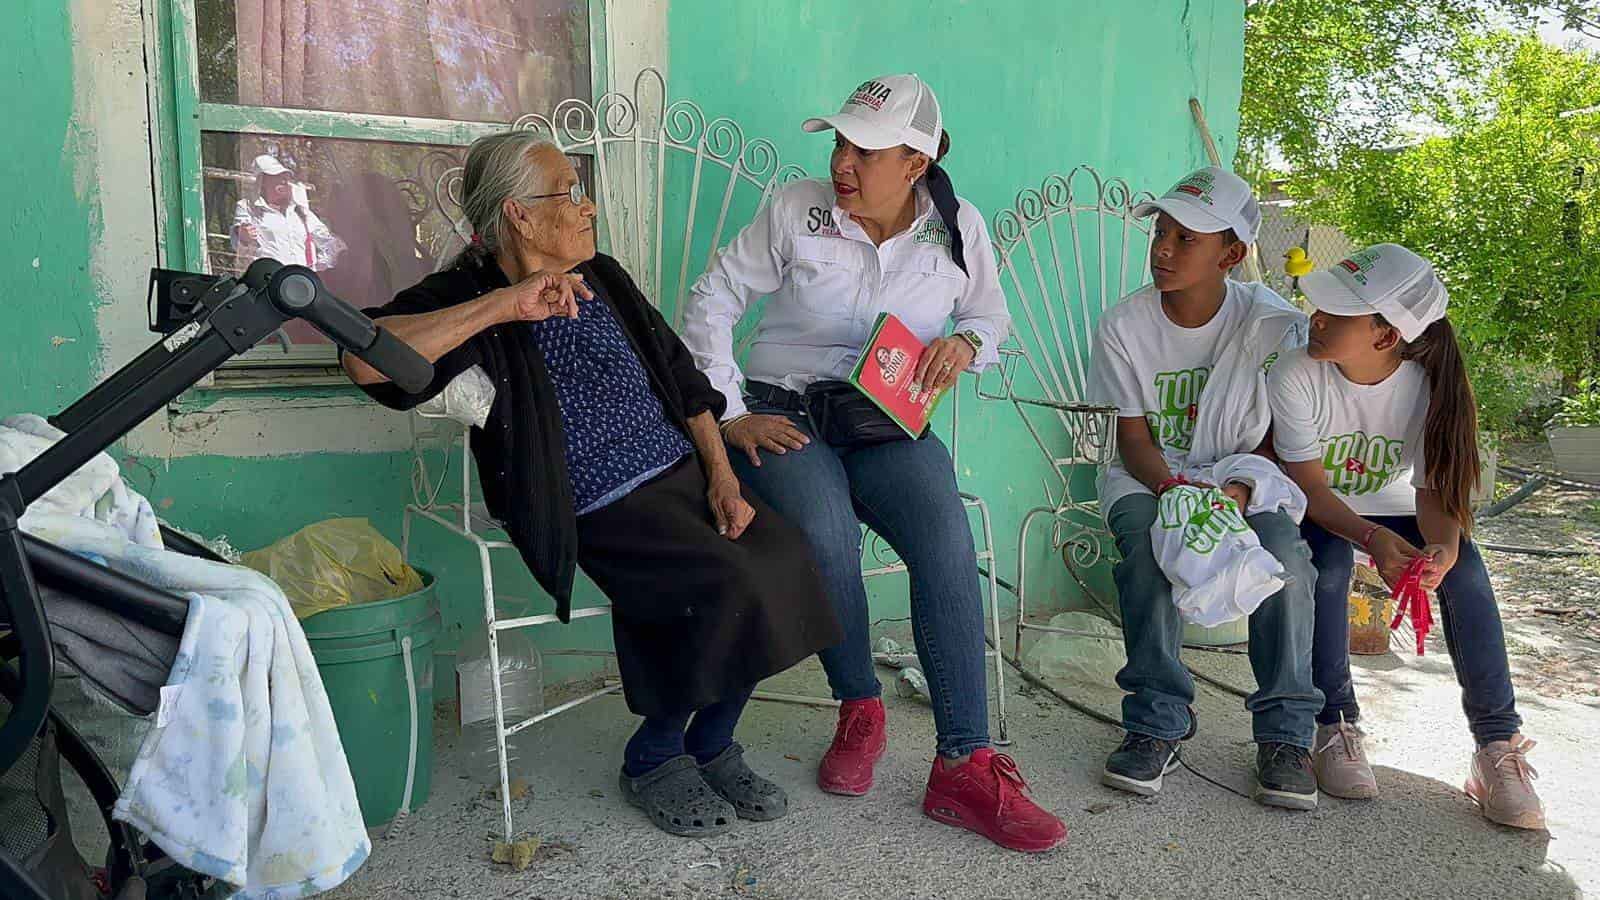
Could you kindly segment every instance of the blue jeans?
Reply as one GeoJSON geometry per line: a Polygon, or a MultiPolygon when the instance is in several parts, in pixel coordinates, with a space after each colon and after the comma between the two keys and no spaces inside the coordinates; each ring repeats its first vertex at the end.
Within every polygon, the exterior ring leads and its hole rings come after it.
{"type": "MultiPolygon", "coordinates": [[[[1158,512],[1156,497],[1143,493],[1118,500],[1107,520],[1123,558],[1113,570],[1119,594],[1128,664],[1117,674],[1117,685],[1127,692],[1122,704],[1125,730],[1167,740],[1180,740],[1189,734],[1193,723],[1190,707],[1195,685],[1180,659],[1183,622],[1173,601],[1171,584],[1155,559],[1149,532],[1158,512]]],[[[1266,601],[1249,617],[1249,657],[1258,689],[1246,699],[1246,707],[1253,715],[1253,737],[1256,742],[1280,742],[1311,749],[1315,733],[1315,715],[1324,702],[1312,679],[1313,589],[1316,579],[1309,552],[1292,518],[1276,511],[1247,518],[1264,547],[1282,563],[1293,581],[1266,601]]]]}
{"type": "MultiPolygon", "coordinates": [[[[1466,537],[1461,538],[1457,560],[1436,591],[1444,635],[1462,693],[1463,708],[1478,745],[1511,738],[1520,728],[1521,720],[1516,710],[1502,625],[1489,577],[1477,547],[1466,537]]],[[[1317,720],[1325,725],[1338,721],[1341,713],[1348,722],[1360,718],[1350,671],[1348,649],[1349,631],[1348,598],[1353,572],[1353,544],[1307,521],[1302,530],[1319,573],[1316,591],[1316,624],[1313,657],[1314,678],[1327,700],[1317,720]]],[[[1425,544],[1414,516],[1368,517],[1368,521],[1386,527],[1419,548],[1425,544]]]]}
{"type": "Polygon", "coordinates": [[[687,754],[694,756],[699,764],[704,765],[714,759],[731,745],[735,728],[754,690],[752,686],[733,696],[697,710],[691,719],[689,714],[645,718],[624,748],[624,771],[630,778],[637,778],[675,757],[687,754]]]}
{"type": "Polygon", "coordinates": [[[909,568],[912,629],[916,649],[928,680],[940,754],[955,758],[989,746],[983,611],[974,540],[957,487],[953,461],[938,437],[890,442],[852,450],[835,447],[818,439],[796,396],[754,383],[751,389],[763,396],[748,400],[752,413],[785,415],[813,440],[804,449],[780,454],[760,450],[761,466],[752,466],[744,452],[730,448],[730,458],[741,481],[806,534],[845,637],[842,643],[818,654],[835,698],[844,701],[878,697],[882,690],[871,657],[867,595],[862,575],[862,523],[884,538],[909,568]]]}

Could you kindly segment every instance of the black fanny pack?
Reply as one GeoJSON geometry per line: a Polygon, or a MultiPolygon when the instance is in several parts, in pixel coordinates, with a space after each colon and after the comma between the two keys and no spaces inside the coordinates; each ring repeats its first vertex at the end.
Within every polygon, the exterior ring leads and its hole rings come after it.
{"type": "Polygon", "coordinates": [[[821,381],[809,386],[803,396],[805,411],[811,419],[819,437],[837,447],[861,447],[910,438],[905,430],[851,383],[843,381],[821,381]]]}

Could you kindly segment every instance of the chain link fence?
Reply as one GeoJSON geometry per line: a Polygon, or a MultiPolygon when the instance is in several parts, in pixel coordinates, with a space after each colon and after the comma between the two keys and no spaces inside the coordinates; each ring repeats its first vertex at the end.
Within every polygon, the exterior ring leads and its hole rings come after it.
{"type": "Polygon", "coordinates": [[[1358,247],[1338,229],[1305,221],[1295,214],[1295,201],[1280,197],[1262,200],[1262,222],[1256,245],[1263,281],[1285,298],[1293,297],[1295,280],[1285,273],[1284,257],[1292,248],[1299,247],[1305,250],[1315,269],[1324,269],[1347,256],[1358,247]]]}

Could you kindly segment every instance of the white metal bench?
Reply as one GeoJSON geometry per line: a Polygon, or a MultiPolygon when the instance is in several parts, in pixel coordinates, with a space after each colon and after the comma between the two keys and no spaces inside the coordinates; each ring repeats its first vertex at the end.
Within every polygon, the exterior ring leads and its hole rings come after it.
{"type": "Polygon", "coordinates": [[[1150,195],[1137,193],[1121,178],[1106,179],[1090,167],[1078,167],[1064,175],[1054,174],[1018,194],[1014,205],[991,218],[999,267],[1013,317],[1013,336],[1002,354],[998,388],[993,377],[980,384],[980,397],[1012,403],[1050,469],[1043,488],[1044,503],[1027,511],[1020,525],[1015,592],[1019,600],[1015,650],[1020,659],[1023,630],[1062,631],[1027,621],[1027,541],[1035,525],[1049,525],[1052,555],[1059,550],[1071,576],[1094,601],[1107,606],[1088,586],[1081,573],[1102,559],[1109,539],[1093,489],[1085,492],[1081,481],[1099,475],[1115,456],[1116,409],[1087,402],[1087,371],[1096,326],[1103,311],[1148,281],[1149,221],[1136,219],[1131,210],[1150,195]]]}
{"type": "MultiPolygon", "coordinates": [[[[597,233],[602,250],[619,259],[645,292],[673,322],[681,324],[683,302],[693,281],[742,222],[750,220],[779,184],[806,176],[799,166],[782,164],[775,146],[767,138],[748,139],[733,119],[707,120],[699,105],[687,100],[668,101],[665,81],[655,69],[646,69],[636,78],[632,96],[611,92],[593,104],[572,98],[561,102],[550,115],[528,115],[514,127],[538,131],[578,160],[599,209],[597,233]]],[[[413,519],[429,521],[477,549],[492,672],[499,672],[498,632],[557,623],[554,613],[498,619],[493,561],[507,552],[520,566],[520,558],[502,530],[474,500],[469,432],[451,433],[448,428],[432,449],[444,451],[447,470],[436,475],[427,467],[424,439],[415,439],[414,501],[404,509],[403,552],[411,560],[413,519]],[[440,497],[447,481],[460,485],[455,498],[440,497]],[[459,480],[447,472],[452,460],[459,460],[459,480]]],[[[974,521],[978,555],[987,585],[985,605],[994,648],[989,651],[996,677],[997,743],[1008,743],[997,601],[997,563],[988,506],[981,498],[963,492],[962,499],[974,521]]],[[[505,746],[507,736],[621,688],[613,682],[520,722],[507,723],[498,677],[493,686],[504,829],[508,840],[515,836],[505,746]]],[[[869,532],[863,543],[863,578],[906,572],[885,541],[869,532]]],[[[449,169],[434,184],[434,201],[452,221],[460,221],[461,168],[449,169]]],[[[837,702],[813,696],[758,691],[756,698],[824,706],[837,702]]],[[[959,459],[960,396],[952,396],[948,441],[953,457],[959,459]]],[[[573,619],[609,614],[609,605],[572,609],[573,619]]],[[[441,263],[460,247],[438,247],[441,263]]],[[[748,317],[738,334],[747,339],[754,317],[748,317]]],[[[551,654],[598,652],[554,650],[551,654]]]]}

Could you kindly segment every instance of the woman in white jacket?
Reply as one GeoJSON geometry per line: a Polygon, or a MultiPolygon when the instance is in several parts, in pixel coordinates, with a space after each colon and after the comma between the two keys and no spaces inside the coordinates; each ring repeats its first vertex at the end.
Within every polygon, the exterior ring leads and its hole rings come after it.
{"type": "Polygon", "coordinates": [[[806,533],[846,636],[842,643],[819,654],[841,708],[835,736],[819,767],[818,786],[831,793],[861,797],[872,785],[874,766],[885,750],[885,715],[869,645],[867,600],[860,567],[861,522],[885,538],[910,568],[913,634],[933,700],[938,755],[929,777],[923,811],[937,820],[971,829],[1008,848],[1041,852],[1065,840],[1065,825],[1030,800],[1013,761],[992,751],[988,734],[982,605],[973,541],[948,450],[931,432],[914,441],[862,415],[860,397],[839,383],[848,377],[881,312],[896,315],[927,345],[913,381],[935,392],[952,387],[961,373],[993,362],[1010,325],[986,228],[976,208],[958,198],[938,162],[948,147],[937,99],[915,74],[876,78],[858,86],[835,116],[806,120],[805,130],[835,132],[829,179],[797,181],[781,187],[754,222],[742,231],[695,285],[683,334],[700,367],[729,402],[721,424],[742,482],[806,533]],[[752,302],[769,297],[743,369],[734,359],[733,330],[752,302]]]}

